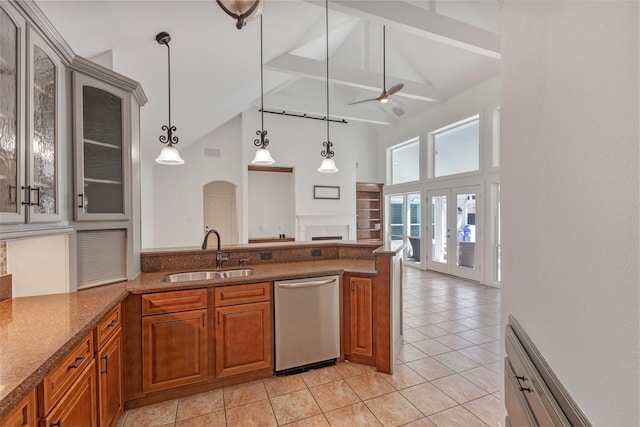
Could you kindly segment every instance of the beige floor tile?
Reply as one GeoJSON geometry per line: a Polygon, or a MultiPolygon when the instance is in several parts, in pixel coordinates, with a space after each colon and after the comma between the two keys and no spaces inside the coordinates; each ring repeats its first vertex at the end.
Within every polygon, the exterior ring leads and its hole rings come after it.
{"type": "Polygon", "coordinates": [[[442,328],[446,330],[450,333],[456,333],[465,331],[470,329],[470,328],[456,321],[450,320],[451,321],[447,321],[440,323],[436,325],[442,328]]]}
{"type": "Polygon", "coordinates": [[[439,342],[434,339],[427,339],[425,340],[419,341],[412,343],[412,345],[429,356],[433,356],[435,355],[452,351],[453,350],[439,342]]]}
{"type": "Polygon", "coordinates": [[[177,427],[198,427],[225,426],[226,424],[225,410],[220,410],[215,412],[179,421],[174,425],[177,427]]]}
{"type": "Polygon", "coordinates": [[[262,401],[255,402],[240,406],[226,409],[226,417],[227,427],[234,427],[261,426],[269,427],[278,425],[269,400],[260,400],[262,401]]]}
{"type": "Polygon", "coordinates": [[[116,424],[116,427],[123,427],[125,424],[126,419],[129,411],[125,410],[121,415],[116,424]]]}
{"type": "Polygon", "coordinates": [[[497,361],[499,362],[492,363],[484,366],[487,368],[499,374],[501,374],[503,369],[503,362],[501,361],[497,361]]]}
{"type": "Polygon", "coordinates": [[[364,426],[368,427],[381,426],[380,422],[376,418],[364,403],[360,402],[352,405],[328,412],[325,415],[329,423],[333,427],[347,427],[364,426]]]}
{"type": "Polygon", "coordinates": [[[502,350],[501,340],[496,340],[490,342],[481,344],[480,347],[481,347],[494,353],[498,355],[500,355],[502,350]]]}
{"type": "Polygon", "coordinates": [[[404,427],[436,427],[429,419],[425,418],[421,418],[421,419],[411,422],[405,425],[404,427]]]}
{"type": "Polygon", "coordinates": [[[319,414],[308,418],[292,422],[293,423],[286,424],[287,427],[328,427],[330,426],[326,418],[323,414],[319,414]]]}
{"type": "Polygon", "coordinates": [[[361,400],[365,400],[388,393],[392,393],[395,389],[384,378],[383,374],[375,372],[373,373],[346,378],[346,381],[361,400]]]}
{"type": "Polygon", "coordinates": [[[458,333],[456,335],[476,345],[486,343],[494,340],[494,338],[485,335],[481,333],[476,330],[471,330],[458,333]]]}
{"type": "Polygon", "coordinates": [[[486,349],[479,346],[474,346],[459,350],[459,354],[460,353],[482,365],[485,365],[496,362],[500,360],[500,356],[486,349]]]}
{"type": "Polygon", "coordinates": [[[343,378],[374,372],[376,371],[376,367],[346,361],[344,362],[340,362],[336,364],[335,368],[339,375],[343,378]]]}
{"type": "Polygon", "coordinates": [[[262,380],[223,388],[225,408],[229,408],[246,404],[266,399],[268,397],[262,380]]]}
{"type": "Polygon", "coordinates": [[[224,401],[222,389],[219,389],[197,394],[190,396],[178,399],[178,405],[176,419],[178,421],[196,417],[218,411],[224,410],[224,401]]]}
{"type": "Polygon", "coordinates": [[[460,375],[457,374],[438,379],[431,383],[453,399],[460,404],[479,398],[487,394],[487,392],[460,375]]]}
{"type": "Polygon", "coordinates": [[[263,379],[264,386],[269,397],[273,397],[299,390],[305,389],[306,385],[301,375],[289,375],[287,376],[274,376],[269,378],[263,379]]]}
{"type": "Polygon", "coordinates": [[[403,332],[403,336],[405,344],[406,343],[412,343],[414,342],[423,340],[428,338],[427,336],[417,331],[418,330],[406,328],[403,332]]]}
{"type": "Polygon", "coordinates": [[[308,387],[310,387],[330,382],[334,382],[341,379],[341,378],[337,371],[334,367],[321,368],[323,369],[311,370],[302,374],[301,374],[304,381],[308,387]]]}
{"type": "Polygon", "coordinates": [[[321,410],[308,389],[298,391],[275,397],[270,399],[274,413],[279,424],[284,424],[310,417],[321,413],[321,410]]]}
{"type": "Polygon", "coordinates": [[[408,388],[399,392],[426,416],[439,412],[452,407],[457,406],[456,402],[436,387],[429,383],[426,383],[408,388]]]}
{"type": "Polygon", "coordinates": [[[162,402],[142,407],[129,410],[125,422],[125,427],[137,427],[142,425],[147,426],[163,426],[168,424],[172,424],[175,422],[176,412],[178,401],[175,399],[168,401],[162,402]]]}
{"type": "Polygon", "coordinates": [[[463,406],[479,418],[489,425],[495,427],[499,426],[501,421],[502,415],[500,400],[491,395],[489,395],[473,401],[465,403],[463,406]]]}
{"type": "Polygon", "coordinates": [[[486,427],[486,424],[478,418],[461,406],[458,406],[428,417],[437,427],[486,427]]]}
{"type": "Polygon", "coordinates": [[[459,350],[463,348],[469,347],[474,345],[474,344],[456,335],[450,334],[452,335],[447,335],[435,338],[436,341],[454,350],[459,350]]]}
{"type": "Polygon", "coordinates": [[[501,375],[491,370],[484,367],[479,367],[461,373],[461,375],[486,391],[490,393],[498,392],[501,388],[501,375]]]}
{"type": "Polygon", "coordinates": [[[432,358],[419,359],[421,360],[408,363],[407,365],[428,381],[430,381],[453,374],[453,371],[436,360],[432,358]]]}
{"type": "Polygon", "coordinates": [[[387,394],[365,401],[366,405],[381,423],[385,426],[399,426],[422,418],[422,414],[406,399],[398,392],[387,394]]]}
{"type": "Polygon", "coordinates": [[[413,316],[404,316],[404,320],[403,320],[405,327],[412,328],[423,326],[434,323],[424,319],[423,317],[413,316]]]}
{"type": "Polygon", "coordinates": [[[428,326],[424,326],[416,328],[415,329],[419,332],[431,338],[433,338],[443,336],[449,334],[449,332],[435,325],[426,325],[428,326]]]}
{"type": "Polygon", "coordinates": [[[457,351],[453,351],[455,352],[446,353],[434,356],[433,358],[451,369],[456,372],[460,372],[477,367],[480,365],[457,351]]]}
{"type": "Polygon", "coordinates": [[[402,347],[400,352],[398,356],[398,359],[405,363],[420,359],[427,357],[427,355],[415,347],[411,344],[404,344],[402,347]]]}
{"type": "Polygon", "coordinates": [[[400,365],[395,367],[393,375],[385,374],[380,373],[380,375],[396,389],[398,390],[402,389],[419,384],[424,383],[426,380],[406,365],[400,365]]]}
{"type": "Polygon", "coordinates": [[[323,412],[327,412],[332,410],[359,402],[360,398],[356,394],[344,380],[321,385],[310,388],[309,390],[323,412]]]}

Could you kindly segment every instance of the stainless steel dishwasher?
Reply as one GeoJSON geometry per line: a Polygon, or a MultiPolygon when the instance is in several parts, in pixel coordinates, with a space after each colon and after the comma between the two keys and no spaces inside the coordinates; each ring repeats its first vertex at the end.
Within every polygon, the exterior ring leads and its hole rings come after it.
{"type": "Polygon", "coordinates": [[[335,359],[339,357],[340,351],[339,280],[339,276],[327,276],[274,282],[275,332],[275,369],[277,374],[287,374],[335,363],[335,359]]]}

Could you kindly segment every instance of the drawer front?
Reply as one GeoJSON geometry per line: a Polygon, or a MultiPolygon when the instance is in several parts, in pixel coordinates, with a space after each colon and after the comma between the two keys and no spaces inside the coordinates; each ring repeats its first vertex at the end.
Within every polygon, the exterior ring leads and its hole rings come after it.
{"type": "Polygon", "coordinates": [[[203,309],[207,308],[207,289],[196,289],[192,290],[162,292],[142,295],[142,316],[161,314],[165,313],[186,311],[198,309],[203,309]]]}
{"type": "Polygon", "coordinates": [[[508,415],[509,425],[515,427],[525,427],[537,425],[535,421],[530,407],[521,392],[519,384],[508,357],[505,360],[504,372],[505,380],[505,405],[508,415]]]}
{"type": "Polygon", "coordinates": [[[32,390],[13,410],[2,419],[0,421],[0,426],[7,427],[16,427],[31,426],[35,427],[37,424],[37,418],[36,395],[35,390],[32,390]]]}
{"type": "Polygon", "coordinates": [[[119,303],[112,311],[99,322],[95,330],[96,332],[96,346],[99,350],[120,328],[121,326],[121,306],[119,303]]]}
{"type": "Polygon", "coordinates": [[[41,426],[57,426],[61,427],[76,426],[97,426],[97,407],[96,370],[95,363],[92,359],[90,364],[81,374],[77,381],[74,382],[68,392],[63,395],[61,399],[46,417],[41,420],[41,426]]]}
{"type": "Polygon", "coordinates": [[[44,409],[44,413],[48,413],[51,409],[68,389],[75,380],[93,360],[94,350],[93,334],[91,333],[84,338],[63,360],[60,364],[56,367],[46,376],[41,385],[42,391],[42,404],[44,409]]]}
{"type": "Polygon", "coordinates": [[[215,307],[242,304],[256,302],[269,301],[271,298],[271,283],[267,282],[263,283],[259,283],[242,285],[234,285],[215,288],[215,307]]]}

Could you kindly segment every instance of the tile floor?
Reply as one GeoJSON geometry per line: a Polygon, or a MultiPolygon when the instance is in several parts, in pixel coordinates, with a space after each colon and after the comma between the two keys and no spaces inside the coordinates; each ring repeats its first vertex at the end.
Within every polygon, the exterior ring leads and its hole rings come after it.
{"type": "Polygon", "coordinates": [[[393,375],[378,373],[372,367],[345,362],[335,366],[286,377],[275,377],[186,397],[126,411],[119,421],[119,427],[142,426],[394,426],[498,426],[501,418],[500,399],[501,379],[499,309],[499,290],[440,274],[404,268],[404,345],[393,375]]]}

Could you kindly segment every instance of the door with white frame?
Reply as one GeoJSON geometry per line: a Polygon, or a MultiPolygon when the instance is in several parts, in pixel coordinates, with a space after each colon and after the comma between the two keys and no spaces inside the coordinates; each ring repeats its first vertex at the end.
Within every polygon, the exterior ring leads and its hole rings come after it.
{"type": "Polygon", "coordinates": [[[389,240],[402,240],[407,242],[407,248],[404,253],[404,262],[414,265],[422,265],[421,248],[421,193],[416,193],[394,194],[389,197],[389,213],[387,216],[389,223],[386,228],[389,230],[389,240]]]}
{"type": "Polygon", "coordinates": [[[448,189],[427,191],[427,202],[428,218],[426,230],[427,246],[427,269],[432,270],[473,280],[481,280],[480,262],[482,253],[482,232],[481,228],[482,220],[479,216],[482,211],[480,204],[480,186],[473,186],[448,189]]]}

